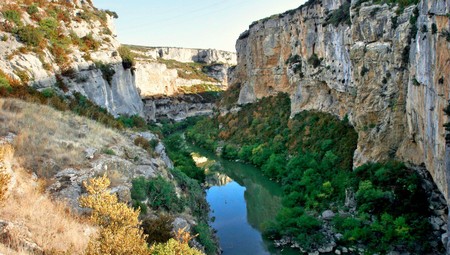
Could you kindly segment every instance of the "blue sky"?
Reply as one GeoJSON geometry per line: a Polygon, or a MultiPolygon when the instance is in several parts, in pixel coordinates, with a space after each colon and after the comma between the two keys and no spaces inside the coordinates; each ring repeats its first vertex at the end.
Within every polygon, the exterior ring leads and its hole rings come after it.
{"type": "Polygon", "coordinates": [[[150,46],[168,46],[194,48],[212,48],[231,51],[235,51],[235,43],[240,33],[246,30],[252,22],[287,10],[296,8],[305,2],[304,0],[184,0],[94,0],[94,5],[98,8],[116,11],[120,17],[115,23],[119,41],[123,43],[150,46]]]}

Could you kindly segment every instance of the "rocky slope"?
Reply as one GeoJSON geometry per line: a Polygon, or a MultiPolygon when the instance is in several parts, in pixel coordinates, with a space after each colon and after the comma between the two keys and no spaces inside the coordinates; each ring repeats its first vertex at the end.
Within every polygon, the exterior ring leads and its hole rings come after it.
{"type": "Polygon", "coordinates": [[[449,23],[450,1],[424,0],[403,10],[399,6],[361,1],[350,2],[335,0],[312,1],[297,9],[255,22],[240,37],[236,44],[238,63],[234,73],[235,84],[240,86],[239,104],[251,103],[263,97],[273,95],[280,91],[290,93],[292,114],[305,110],[315,110],[331,113],[342,118],[347,117],[358,132],[358,146],[354,156],[355,167],[366,162],[396,158],[414,167],[427,169],[440,190],[448,200],[449,175],[446,152],[444,123],[448,121],[443,111],[449,100],[450,60],[449,23]]]}
{"type": "Polygon", "coordinates": [[[94,7],[91,1],[75,1],[43,1],[27,4],[23,1],[3,2],[0,6],[1,10],[0,15],[0,70],[10,77],[40,89],[51,87],[57,90],[62,94],[70,95],[74,92],[79,92],[86,96],[92,101],[103,107],[116,116],[120,114],[131,115],[142,115],[143,106],[136,88],[135,79],[130,69],[122,68],[122,60],[117,52],[119,44],[114,33],[113,18],[116,14],[112,12],[99,10],[94,7]]]}

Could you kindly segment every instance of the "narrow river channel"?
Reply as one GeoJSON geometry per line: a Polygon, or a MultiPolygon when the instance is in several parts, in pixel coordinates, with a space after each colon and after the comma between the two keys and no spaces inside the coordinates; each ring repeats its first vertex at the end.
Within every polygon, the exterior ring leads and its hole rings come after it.
{"type": "Polygon", "coordinates": [[[213,219],[210,224],[217,232],[224,255],[248,255],[283,254],[288,255],[295,254],[299,254],[299,250],[287,249],[278,249],[273,246],[273,242],[262,237],[262,230],[264,222],[270,220],[274,220],[281,206],[281,199],[282,191],[279,185],[263,176],[259,170],[251,165],[224,160],[204,150],[194,147],[192,149],[195,153],[195,157],[197,162],[206,169],[208,189],[207,190],[207,200],[211,208],[211,218],[213,219]]]}

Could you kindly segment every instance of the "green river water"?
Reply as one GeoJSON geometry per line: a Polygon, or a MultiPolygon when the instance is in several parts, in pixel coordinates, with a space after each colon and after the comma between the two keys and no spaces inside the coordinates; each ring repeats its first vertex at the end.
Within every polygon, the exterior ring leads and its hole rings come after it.
{"type": "Polygon", "coordinates": [[[263,238],[261,232],[264,222],[275,219],[278,212],[281,207],[281,201],[282,191],[280,185],[263,176],[259,170],[251,165],[224,160],[208,152],[198,148],[193,147],[192,149],[199,156],[204,157],[203,161],[208,160],[201,165],[206,169],[207,175],[207,183],[209,187],[207,190],[207,200],[211,208],[211,215],[212,221],[210,224],[217,232],[224,255],[246,255],[283,254],[288,255],[295,254],[299,254],[299,250],[287,248],[283,249],[275,248],[272,241],[263,238]]]}

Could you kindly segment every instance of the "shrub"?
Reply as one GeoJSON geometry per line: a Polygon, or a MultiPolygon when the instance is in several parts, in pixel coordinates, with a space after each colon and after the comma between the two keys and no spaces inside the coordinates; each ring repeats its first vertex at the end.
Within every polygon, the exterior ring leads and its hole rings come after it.
{"type": "Polygon", "coordinates": [[[148,219],[144,220],[141,225],[145,235],[146,235],[146,240],[149,245],[153,245],[155,243],[162,243],[166,242],[173,237],[172,232],[172,223],[174,219],[171,215],[163,214],[156,218],[148,219]]]}
{"type": "Polygon", "coordinates": [[[39,12],[37,11],[39,11],[37,6],[34,4],[33,4],[27,7],[27,13],[32,16],[33,15],[37,13],[39,12]]]}
{"type": "Polygon", "coordinates": [[[29,46],[35,46],[35,47],[39,46],[44,39],[44,36],[42,32],[32,26],[28,25],[23,27],[22,27],[18,30],[18,34],[19,40],[29,46]]]}
{"type": "Polygon", "coordinates": [[[106,10],[104,10],[105,14],[106,12],[107,14],[115,19],[118,19],[119,18],[118,14],[114,11],[106,10]]]}
{"type": "Polygon", "coordinates": [[[122,64],[124,68],[124,69],[128,69],[134,66],[135,66],[135,56],[127,46],[123,46],[119,47],[118,51],[122,59],[122,64]]]}
{"type": "Polygon", "coordinates": [[[151,252],[150,254],[155,255],[176,255],[180,254],[187,255],[202,255],[203,253],[198,250],[194,248],[190,248],[188,244],[188,242],[184,241],[174,240],[176,239],[170,239],[169,241],[163,244],[158,244],[150,248],[151,252]]]}
{"type": "Polygon", "coordinates": [[[54,96],[55,96],[55,94],[54,90],[50,88],[47,88],[45,89],[41,92],[44,97],[46,98],[50,98],[54,96]]]}
{"type": "Polygon", "coordinates": [[[316,55],[318,54],[313,53],[308,60],[308,63],[314,67],[315,68],[317,68],[321,63],[321,59],[316,55]]]}
{"type": "Polygon", "coordinates": [[[59,25],[57,20],[55,18],[49,17],[51,18],[46,18],[41,20],[39,23],[40,29],[45,32],[46,35],[54,36],[56,34],[58,26],[59,25]]]}
{"type": "Polygon", "coordinates": [[[150,153],[152,153],[153,152],[155,148],[159,141],[155,140],[150,141],[146,139],[141,136],[139,136],[134,140],[134,144],[144,149],[150,153]],[[157,142],[154,142],[155,141],[157,142]]]}
{"type": "Polygon", "coordinates": [[[212,239],[213,234],[211,231],[211,229],[207,223],[203,222],[202,222],[194,226],[193,230],[196,235],[199,242],[205,249],[206,254],[211,255],[213,254],[217,254],[217,246],[216,242],[212,239]]]}
{"type": "Polygon", "coordinates": [[[437,25],[434,23],[433,22],[431,27],[432,29],[432,34],[436,34],[438,31],[437,25]]]}
{"type": "Polygon", "coordinates": [[[102,77],[107,81],[110,86],[112,85],[112,80],[115,73],[115,71],[111,63],[106,64],[102,62],[95,62],[95,66],[102,72],[102,77]]]}
{"type": "Polygon", "coordinates": [[[115,151],[109,148],[103,148],[102,151],[102,153],[109,155],[116,155],[116,153],[114,152],[115,151]]]}
{"type": "Polygon", "coordinates": [[[351,6],[350,2],[345,1],[339,8],[335,10],[327,17],[325,21],[324,25],[333,24],[336,28],[339,24],[343,23],[351,26],[350,11],[351,6]]]}
{"type": "Polygon", "coordinates": [[[96,40],[94,38],[91,32],[85,36],[81,38],[82,45],[81,45],[80,49],[85,52],[87,52],[90,50],[91,50],[95,51],[99,49],[101,44],[96,40]]]}
{"type": "Polygon", "coordinates": [[[14,23],[18,26],[22,26],[21,15],[19,11],[17,10],[6,10],[2,12],[4,16],[5,19],[14,23]]]}
{"type": "Polygon", "coordinates": [[[160,176],[152,179],[147,180],[142,177],[136,179],[132,181],[132,185],[131,194],[132,199],[142,201],[142,198],[148,198],[148,206],[155,210],[165,210],[168,212],[181,212],[184,208],[184,206],[176,195],[174,187],[172,183],[166,180],[160,176]]]}
{"type": "Polygon", "coordinates": [[[130,208],[124,203],[119,203],[116,194],[111,194],[109,188],[110,180],[105,176],[92,179],[88,182],[84,182],[88,195],[79,198],[80,206],[92,209],[91,219],[100,227],[98,238],[89,242],[86,254],[148,254],[148,249],[142,229],[138,228],[139,222],[138,218],[139,212],[130,208]]]}
{"type": "Polygon", "coordinates": [[[128,116],[122,115],[117,119],[126,127],[129,128],[134,128],[146,130],[147,128],[147,122],[141,117],[137,115],[128,116]]]}

